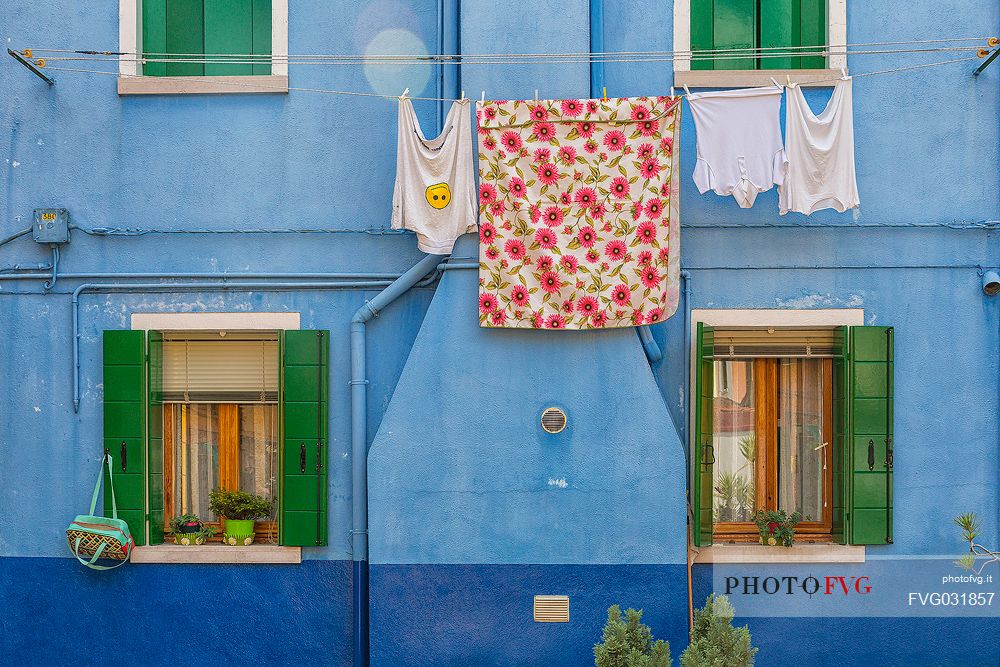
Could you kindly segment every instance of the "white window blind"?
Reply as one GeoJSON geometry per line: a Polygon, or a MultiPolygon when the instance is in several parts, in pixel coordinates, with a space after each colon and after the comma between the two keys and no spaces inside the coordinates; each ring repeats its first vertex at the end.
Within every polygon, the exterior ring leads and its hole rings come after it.
{"type": "Polygon", "coordinates": [[[173,334],[166,336],[163,345],[163,399],[168,402],[215,403],[227,402],[250,403],[275,402],[278,395],[279,360],[277,338],[255,333],[249,335],[229,331],[225,337],[218,334],[193,334],[182,337],[173,334]]]}
{"type": "Polygon", "coordinates": [[[728,328],[716,327],[714,338],[714,359],[739,358],[761,358],[766,357],[787,358],[836,357],[842,354],[843,333],[837,328],[798,328],[792,327],[776,328],[750,328],[734,327],[728,328]]]}

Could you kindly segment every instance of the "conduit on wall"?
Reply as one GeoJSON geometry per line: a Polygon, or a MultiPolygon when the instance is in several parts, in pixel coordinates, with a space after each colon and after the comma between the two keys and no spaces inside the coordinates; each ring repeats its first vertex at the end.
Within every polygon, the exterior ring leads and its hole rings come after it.
{"type": "Polygon", "coordinates": [[[429,254],[354,313],[351,324],[351,378],[352,482],[353,524],[351,534],[353,569],[353,610],[354,666],[361,667],[367,666],[369,651],[368,548],[368,488],[367,484],[368,464],[367,397],[366,356],[366,324],[382,310],[420,282],[422,278],[439,267],[442,257],[429,254]]]}

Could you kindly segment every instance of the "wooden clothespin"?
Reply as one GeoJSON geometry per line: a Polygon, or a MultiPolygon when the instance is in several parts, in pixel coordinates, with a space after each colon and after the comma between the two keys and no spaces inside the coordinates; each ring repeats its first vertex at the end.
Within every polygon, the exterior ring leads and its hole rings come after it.
{"type": "Polygon", "coordinates": [[[534,101],[537,102],[538,102],[538,91],[537,87],[534,91],[534,101]]]}
{"type": "Polygon", "coordinates": [[[792,83],[790,79],[790,75],[786,73],[786,82],[788,87],[792,87],[792,83]]]}
{"type": "Polygon", "coordinates": [[[400,99],[403,99],[407,97],[409,92],[409,87],[405,88],[400,97],[400,99]]]}
{"type": "Polygon", "coordinates": [[[691,93],[687,84],[686,84],[682,86],[684,90],[686,95],[690,97],[691,93]]]}
{"type": "Polygon", "coordinates": [[[675,89],[672,85],[670,88],[670,97],[675,97],[675,89]]]}
{"type": "Polygon", "coordinates": [[[465,98],[464,90],[462,90],[460,96],[460,100],[464,102],[465,98]]]}
{"type": "Polygon", "coordinates": [[[607,91],[606,87],[603,87],[602,100],[606,102],[607,100],[607,91]]]}
{"type": "Polygon", "coordinates": [[[775,87],[779,89],[782,87],[774,77],[770,77],[770,80],[775,87]]]}
{"type": "Polygon", "coordinates": [[[482,91],[481,100],[481,104],[485,104],[485,91],[482,91]]]}
{"type": "Polygon", "coordinates": [[[843,80],[847,80],[848,78],[846,68],[840,68],[843,80]]]}

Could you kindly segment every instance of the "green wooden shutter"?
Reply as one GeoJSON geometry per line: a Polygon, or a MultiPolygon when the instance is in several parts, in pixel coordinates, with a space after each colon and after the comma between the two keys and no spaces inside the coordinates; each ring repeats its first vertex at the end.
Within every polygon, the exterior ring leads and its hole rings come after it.
{"type": "Polygon", "coordinates": [[[164,542],[164,500],[163,475],[163,334],[157,331],[149,331],[147,338],[148,361],[147,368],[148,373],[147,377],[148,399],[147,406],[148,424],[147,447],[147,484],[149,515],[149,544],[159,544],[164,542]]]}
{"type": "MultiPolygon", "coordinates": [[[[690,0],[690,37],[692,56],[698,56],[700,51],[711,51],[714,47],[713,35],[714,31],[713,0],[690,0]]],[[[691,64],[691,70],[709,70],[714,68],[713,61],[709,60],[700,60],[693,58],[691,64]]]]}
{"type": "MultiPolygon", "coordinates": [[[[766,48],[798,46],[800,41],[800,0],[760,0],[760,48],[766,48]]],[[[787,57],[760,57],[760,69],[791,69],[800,67],[800,59],[797,55],[787,57]]],[[[774,54],[780,51],[762,51],[760,55],[774,54]]],[[[807,3],[813,0],[806,0],[807,3]]]]}
{"type": "Polygon", "coordinates": [[[849,328],[849,356],[847,361],[850,458],[848,481],[848,529],[850,544],[892,544],[893,391],[893,327],[855,326],[849,328]]]}
{"type": "MultiPolygon", "coordinates": [[[[760,48],[789,47],[819,47],[826,44],[826,0],[760,0],[760,48]]],[[[781,69],[822,68],[826,66],[825,60],[822,56],[810,55],[806,56],[770,57],[760,59],[760,69],[781,69]]],[[[795,52],[808,52],[809,49],[791,49],[795,52]]]]}
{"type": "Polygon", "coordinates": [[[713,539],[713,500],[714,494],[713,465],[715,461],[713,438],[714,352],[714,330],[709,326],[699,322],[697,328],[695,354],[695,390],[693,395],[695,419],[692,448],[693,471],[691,477],[692,482],[693,538],[696,546],[712,545],[713,539]]]}
{"type": "MultiPolygon", "coordinates": [[[[826,0],[799,0],[800,4],[799,29],[799,38],[798,45],[803,46],[823,46],[827,44],[827,27],[826,0]]],[[[827,66],[826,59],[822,56],[817,55],[813,56],[802,56],[799,60],[798,67],[806,69],[813,68],[823,68],[827,66]]]]}
{"type": "Polygon", "coordinates": [[[848,388],[849,329],[845,326],[837,329],[835,336],[835,348],[838,354],[832,361],[833,367],[833,427],[834,439],[831,457],[833,469],[832,474],[833,483],[832,492],[832,533],[835,543],[847,544],[847,500],[850,463],[849,411],[848,388]]]}
{"type": "MultiPolygon", "coordinates": [[[[205,32],[204,8],[203,0],[167,0],[166,23],[166,43],[168,52],[181,55],[172,56],[179,60],[190,60],[201,57],[205,52],[204,36],[205,32]]],[[[167,76],[200,76],[206,74],[206,66],[199,62],[167,62],[166,67],[167,76]]]]}
{"type": "MultiPolygon", "coordinates": [[[[145,331],[109,330],[104,332],[103,341],[104,365],[103,376],[104,398],[104,450],[109,451],[113,458],[113,482],[119,517],[127,522],[136,545],[145,545],[145,429],[146,397],[145,331]]],[[[105,483],[104,506],[106,514],[110,516],[112,500],[105,483]]]]}
{"type": "MultiPolygon", "coordinates": [[[[251,0],[204,0],[204,42],[206,54],[231,55],[244,56],[236,59],[247,62],[246,55],[253,53],[253,8],[251,0]]],[[[205,65],[205,74],[210,76],[231,75],[250,75],[254,72],[251,64],[233,63],[214,63],[205,65]]]]}
{"type": "MultiPolygon", "coordinates": [[[[253,0],[252,9],[252,53],[256,56],[270,56],[272,52],[272,11],[271,0],[253,0]]],[[[256,75],[268,75],[272,74],[270,58],[255,58],[252,73],[256,75]]]]}
{"type": "MultiPolygon", "coordinates": [[[[698,51],[729,49],[748,49],[757,47],[757,0],[691,0],[691,47],[696,57],[698,51]]],[[[691,65],[693,70],[738,70],[755,69],[757,60],[753,57],[713,59],[711,60],[693,60],[691,65]]]]}
{"type": "Polygon", "coordinates": [[[329,332],[322,330],[284,331],[282,338],[282,375],[281,398],[282,422],[281,484],[279,522],[279,542],[291,546],[327,545],[328,402],[329,348],[329,332]]]}
{"type": "MultiPolygon", "coordinates": [[[[167,52],[166,22],[167,0],[141,0],[142,20],[142,53],[149,58],[161,58],[163,53],[167,52]]],[[[166,62],[147,62],[142,67],[142,73],[147,76],[166,76],[166,62]]]]}

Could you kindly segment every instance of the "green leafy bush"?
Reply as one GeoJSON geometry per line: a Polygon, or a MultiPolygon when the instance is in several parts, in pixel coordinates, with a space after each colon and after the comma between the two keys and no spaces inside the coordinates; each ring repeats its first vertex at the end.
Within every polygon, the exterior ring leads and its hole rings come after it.
{"type": "Polygon", "coordinates": [[[210,491],[210,510],[218,516],[233,520],[246,520],[267,518],[273,513],[274,505],[272,501],[261,496],[255,495],[240,491],[230,491],[220,488],[210,491]]]}
{"type": "Polygon", "coordinates": [[[681,667],[752,667],[758,649],[751,646],[751,637],[748,627],[733,628],[732,621],[735,614],[733,608],[726,597],[710,595],[706,601],[705,607],[695,610],[689,645],[680,658],[681,667]]]}
{"type": "Polygon", "coordinates": [[[614,605],[608,609],[608,619],[603,631],[603,641],[594,646],[595,661],[596,667],[670,667],[672,661],[668,642],[661,640],[653,641],[651,630],[647,625],[641,623],[642,610],[627,609],[624,619],[619,605],[614,605]]]}

